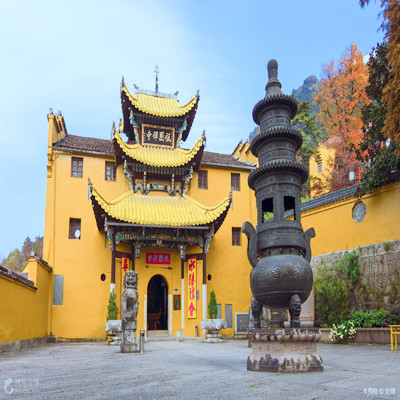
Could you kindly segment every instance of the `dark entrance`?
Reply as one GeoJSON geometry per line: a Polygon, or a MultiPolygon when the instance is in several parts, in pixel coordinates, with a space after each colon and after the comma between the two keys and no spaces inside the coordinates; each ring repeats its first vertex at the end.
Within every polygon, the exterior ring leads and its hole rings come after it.
{"type": "Polygon", "coordinates": [[[147,330],[168,330],[168,288],[167,283],[164,277],[160,275],[154,275],[150,280],[148,284],[147,293],[147,330]]]}

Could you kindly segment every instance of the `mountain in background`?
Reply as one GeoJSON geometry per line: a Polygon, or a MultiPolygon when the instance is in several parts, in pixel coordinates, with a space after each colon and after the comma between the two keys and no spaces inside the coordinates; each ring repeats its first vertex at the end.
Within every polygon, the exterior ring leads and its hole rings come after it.
{"type": "Polygon", "coordinates": [[[312,75],[304,80],[303,84],[297,89],[292,91],[293,96],[300,101],[309,101],[312,106],[312,113],[315,115],[318,111],[318,106],[313,104],[314,98],[319,91],[321,86],[320,83],[315,75],[312,75]]]}

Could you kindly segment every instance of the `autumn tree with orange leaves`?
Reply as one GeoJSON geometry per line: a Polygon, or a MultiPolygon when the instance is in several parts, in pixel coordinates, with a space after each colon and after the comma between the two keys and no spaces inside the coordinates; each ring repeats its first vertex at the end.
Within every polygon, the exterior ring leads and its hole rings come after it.
{"type": "Polygon", "coordinates": [[[368,79],[368,67],[364,65],[362,52],[357,49],[357,44],[352,44],[344,53],[341,59],[337,62],[333,61],[323,67],[323,73],[321,79],[321,89],[314,99],[319,108],[317,115],[317,121],[321,123],[329,138],[326,144],[335,150],[335,159],[331,161],[333,170],[327,181],[331,192],[353,184],[353,182],[349,182],[348,175],[356,160],[356,155],[352,148],[359,145],[362,138],[362,131],[363,123],[361,117],[361,112],[364,105],[369,104],[370,100],[367,95],[365,89],[368,79]]]}

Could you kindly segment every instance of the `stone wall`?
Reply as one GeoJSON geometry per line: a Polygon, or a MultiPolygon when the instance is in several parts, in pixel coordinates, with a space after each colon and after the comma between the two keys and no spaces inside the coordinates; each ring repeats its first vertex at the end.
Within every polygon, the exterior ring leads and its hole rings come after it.
{"type": "MultiPolygon", "coordinates": [[[[359,251],[360,277],[354,286],[350,298],[351,311],[355,311],[361,309],[365,311],[375,311],[380,308],[390,308],[396,304],[400,303],[400,240],[393,240],[388,242],[374,244],[361,247],[359,251]]],[[[316,273],[318,267],[323,266],[328,267],[332,267],[338,264],[341,258],[347,253],[353,251],[358,251],[357,249],[346,251],[340,251],[316,256],[312,258],[311,265],[314,273],[316,273]]]]}

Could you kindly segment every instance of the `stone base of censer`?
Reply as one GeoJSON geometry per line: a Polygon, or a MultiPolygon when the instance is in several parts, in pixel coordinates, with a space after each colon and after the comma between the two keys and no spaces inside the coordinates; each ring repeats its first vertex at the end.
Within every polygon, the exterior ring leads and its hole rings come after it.
{"type": "Polygon", "coordinates": [[[252,371],[257,371],[280,372],[290,373],[324,371],[323,362],[320,356],[317,352],[317,342],[321,339],[321,334],[319,328],[311,328],[307,329],[297,328],[290,328],[286,329],[249,329],[247,335],[248,339],[252,344],[252,352],[249,356],[247,362],[247,370],[252,371]]]}

